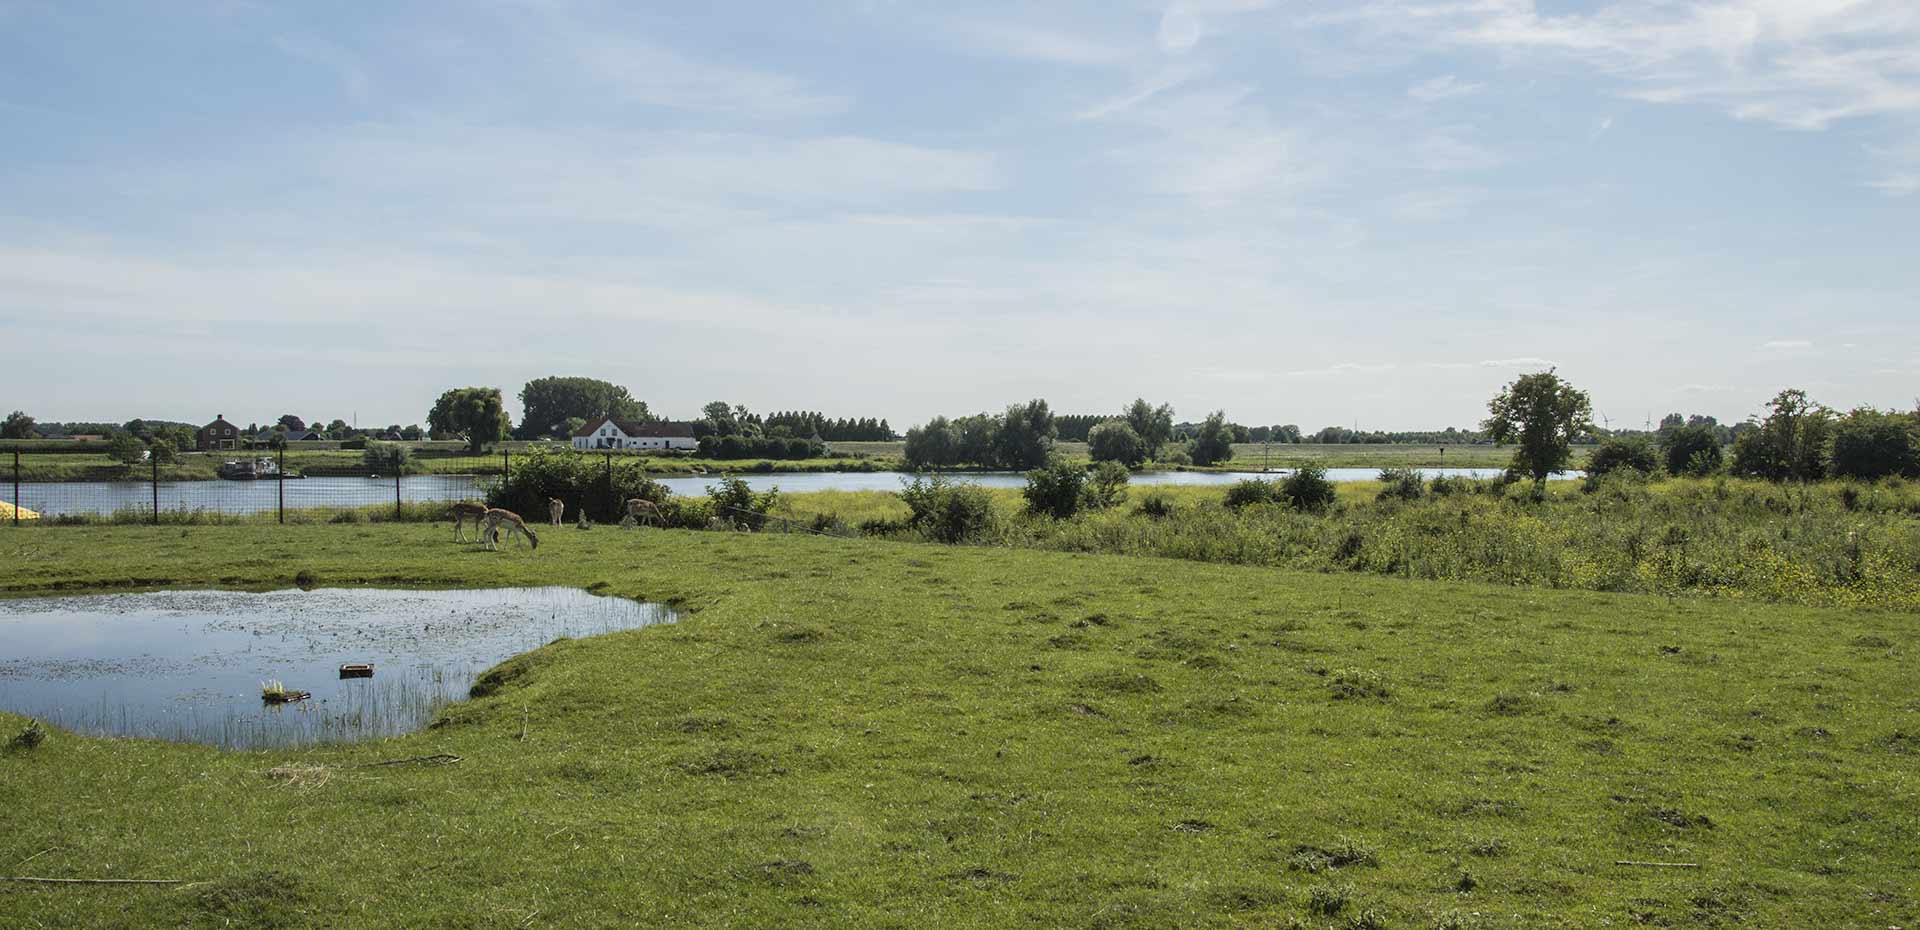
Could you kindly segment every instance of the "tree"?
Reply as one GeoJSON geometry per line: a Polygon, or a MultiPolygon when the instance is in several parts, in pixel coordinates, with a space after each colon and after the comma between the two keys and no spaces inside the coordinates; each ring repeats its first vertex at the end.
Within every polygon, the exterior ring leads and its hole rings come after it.
{"type": "Polygon", "coordinates": [[[352,428],[342,419],[336,418],[328,423],[326,430],[327,434],[332,438],[336,439],[345,438],[352,428]]]}
{"type": "Polygon", "coordinates": [[[994,456],[997,463],[1007,467],[1029,469],[1044,465],[1052,451],[1057,434],[1057,428],[1050,408],[1044,399],[1034,399],[1025,404],[1014,404],[1009,406],[993,439],[994,456]]]}
{"type": "Polygon", "coordinates": [[[1086,468],[1059,457],[1052,457],[1043,465],[1028,472],[1026,476],[1026,485],[1022,492],[1029,513],[1063,519],[1072,518],[1083,505],[1088,476],[1086,468]]]}
{"type": "Polygon", "coordinates": [[[1734,446],[1733,470],[1736,474],[1776,481],[1817,480],[1825,476],[1825,462],[1833,418],[1832,411],[1813,401],[1801,389],[1786,389],[1768,403],[1769,414],[1751,429],[1741,433],[1734,446]]]}
{"type": "Polygon", "coordinates": [[[1173,437],[1173,409],[1167,403],[1153,408],[1142,398],[1137,398],[1128,408],[1125,414],[1127,424],[1145,445],[1145,457],[1156,458],[1165,444],[1173,437]]]}
{"type": "Polygon", "coordinates": [[[1001,428],[1001,420],[997,416],[981,413],[953,420],[953,428],[957,438],[956,458],[958,462],[977,464],[992,464],[994,460],[994,441],[1001,428]]]}
{"type": "Polygon", "coordinates": [[[1601,476],[1623,469],[1648,474],[1660,469],[1660,458],[1652,442],[1642,434],[1628,437],[1612,437],[1602,443],[1587,460],[1584,470],[1591,476],[1601,476]]]}
{"type": "Polygon", "coordinates": [[[9,439],[30,439],[36,436],[34,418],[19,410],[15,410],[7,416],[3,424],[0,424],[0,438],[9,439]]]}
{"type": "Polygon", "coordinates": [[[1094,462],[1117,462],[1129,468],[1139,467],[1150,455],[1148,444],[1126,420],[1112,419],[1096,424],[1088,433],[1089,453],[1094,462]]]}
{"type": "Polygon", "coordinates": [[[572,419],[594,421],[602,417],[645,422],[655,419],[645,402],[634,399],[626,387],[599,379],[575,376],[551,376],[528,381],[519,394],[523,409],[523,418],[515,434],[518,438],[528,440],[571,433],[566,424],[572,419]]]}
{"type": "Polygon", "coordinates": [[[403,439],[409,441],[419,441],[425,438],[427,434],[425,430],[417,424],[406,426],[401,432],[403,439]]]}
{"type": "Polygon", "coordinates": [[[1587,394],[1574,388],[1550,370],[1522,376],[1506,386],[1489,403],[1490,417],[1481,424],[1496,443],[1514,442],[1518,445],[1510,469],[1515,474],[1530,476],[1537,486],[1543,485],[1549,475],[1564,472],[1571,455],[1570,443],[1575,436],[1592,430],[1590,401],[1587,394]]]}
{"type": "Polygon", "coordinates": [[[429,426],[434,432],[457,436],[467,442],[470,451],[479,452],[487,445],[505,438],[512,427],[505,412],[501,391],[496,388],[468,387],[449,390],[440,395],[427,418],[429,426]]]}
{"type": "Polygon", "coordinates": [[[1196,432],[1189,452],[1195,465],[1206,466],[1228,461],[1233,457],[1232,434],[1224,416],[1224,411],[1215,411],[1206,418],[1196,432]]]}
{"type": "Polygon", "coordinates": [[[132,465],[141,461],[146,451],[145,446],[129,432],[115,431],[108,440],[106,449],[107,455],[116,461],[126,465],[132,465]]]}
{"type": "Polygon", "coordinates": [[[1700,423],[1690,423],[1662,432],[1660,443],[1667,471],[1674,475],[1703,476],[1717,471],[1723,462],[1723,449],[1713,426],[1700,423]]]}
{"type": "Polygon", "coordinates": [[[953,425],[946,417],[936,416],[923,426],[909,429],[905,441],[904,457],[907,465],[915,469],[947,467],[959,463],[960,438],[953,425]]]}
{"type": "Polygon", "coordinates": [[[304,431],[307,427],[306,421],[296,415],[289,414],[280,416],[276,422],[278,425],[290,431],[304,431]]]}
{"type": "Polygon", "coordinates": [[[1891,412],[1881,412],[1865,406],[1854,410],[1834,424],[1831,446],[1831,471],[1834,476],[1872,480],[1892,476],[1920,477],[1920,416],[1891,412]]]}

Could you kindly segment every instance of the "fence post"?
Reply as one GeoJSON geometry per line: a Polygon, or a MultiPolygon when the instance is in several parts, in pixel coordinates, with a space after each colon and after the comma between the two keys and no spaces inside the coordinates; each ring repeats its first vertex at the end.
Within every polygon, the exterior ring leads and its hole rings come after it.
{"type": "Polygon", "coordinates": [[[286,475],[285,468],[285,451],[284,446],[278,450],[278,464],[277,471],[278,475],[277,492],[277,519],[280,524],[285,525],[285,505],[284,496],[286,475]]]}
{"type": "Polygon", "coordinates": [[[400,522],[402,518],[401,485],[401,469],[396,462],[394,480],[395,502],[395,518],[396,522],[400,522]]]}
{"type": "Polygon", "coordinates": [[[159,497],[158,493],[159,471],[159,457],[149,452],[151,462],[153,515],[152,520],[153,525],[159,525],[160,519],[159,497]]]}
{"type": "Polygon", "coordinates": [[[13,451],[13,524],[17,528],[21,522],[20,511],[22,504],[20,489],[21,483],[21,471],[20,450],[16,447],[13,451]]]}

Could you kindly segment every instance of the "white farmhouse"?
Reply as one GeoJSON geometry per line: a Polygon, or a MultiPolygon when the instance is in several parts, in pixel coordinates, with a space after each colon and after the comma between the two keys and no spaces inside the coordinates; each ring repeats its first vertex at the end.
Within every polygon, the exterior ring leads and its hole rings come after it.
{"type": "Polygon", "coordinates": [[[572,435],[572,444],[577,449],[696,449],[698,445],[690,426],[682,423],[625,421],[604,417],[587,424],[572,435]]]}

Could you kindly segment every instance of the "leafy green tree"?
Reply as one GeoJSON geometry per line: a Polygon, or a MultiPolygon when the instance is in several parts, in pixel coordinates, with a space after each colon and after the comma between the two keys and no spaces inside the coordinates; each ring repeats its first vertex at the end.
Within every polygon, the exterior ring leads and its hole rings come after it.
{"type": "Polygon", "coordinates": [[[903,489],[898,495],[909,508],[908,526],[934,541],[952,544],[979,542],[992,537],[998,527],[1000,519],[989,492],[972,482],[953,482],[937,474],[926,480],[917,475],[909,481],[903,480],[903,489]]]}
{"type": "Polygon", "coordinates": [[[767,522],[767,516],[777,503],[780,494],[777,486],[760,493],[753,492],[745,480],[735,477],[722,477],[718,484],[708,486],[707,490],[715,515],[737,527],[753,531],[761,530],[767,522]]]}
{"type": "Polygon", "coordinates": [[[1707,424],[1694,423],[1665,430],[1659,439],[1666,470],[1673,475],[1703,476],[1717,471],[1724,460],[1723,449],[1715,430],[1707,424]]]}
{"type": "Polygon", "coordinates": [[[351,431],[351,427],[342,419],[336,418],[328,423],[325,431],[330,438],[337,439],[345,438],[351,431]]]}
{"type": "Polygon", "coordinates": [[[1649,475],[1660,468],[1660,457],[1652,441],[1643,435],[1621,437],[1617,436],[1607,439],[1591,454],[1586,463],[1585,470],[1590,476],[1601,476],[1620,470],[1629,470],[1649,475]]]}
{"type": "Polygon", "coordinates": [[[426,438],[427,434],[425,430],[418,424],[406,426],[401,432],[403,439],[409,441],[420,441],[426,438]]]}
{"type": "Polygon", "coordinates": [[[304,431],[307,427],[307,422],[297,415],[287,414],[278,418],[277,423],[279,426],[291,431],[304,431]]]}
{"type": "Polygon", "coordinates": [[[470,451],[478,453],[489,444],[505,439],[512,425],[505,412],[502,394],[498,388],[468,387],[448,390],[439,397],[428,415],[428,423],[433,432],[456,436],[467,442],[470,451]]]}
{"type": "Polygon", "coordinates": [[[1786,389],[1768,403],[1769,414],[1753,428],[1742,433],[1734,445],[1733,470],[1736,474],[1776,481],[1809,481],[1824,478],[1827,452],[1834,418],[1832,411],[1810,399],[1803,389],[1786,389]]]}
{"type": "Polygon", "coordinates": [[[1517,447],[1510,469],[1513,473],[1531,477],[1539,488],[1549,475],[1564,472],[1571,457],[1570,445],[1574,437],[1592,431],[1590,400],[1586,392],[1575,389],[1551,370],[1522,376],[1506,386],[1489,403],[1490,416],[1482,425],[1496,443],[1515,442],[1517,447]]]}
{"type": "Polygon", "coordinates": [[[1126,420],[1112,419],[1097,424],[1088,432],[1089,454],[1094,462],[1116,462],[1128,468],[1139,467],[1150,455],[1147,443],[1126,420]]]}
{"type": "Polygon", "coordinates": [[[1172,439],[1174,410],[1167,403],[1155,408],[1142,398],[1137,398],[1128,407],[1124,417],[1127,424],[1139,438],[1144,445],[1145,458],[1150,459],[1158,456],[1163,446],[1172,439]]]}
{"type": "Polygon", "coordinates": [[[4,423],[0,423],[0,438],[9,439],[30,439],[35,438],[35,419],[23,411],[15,410],[5,418],[4,423]]]}
{"type": "Polygon", "coordinates": [[[655,419],[645,402],[633,398],[626,387],[599,379],[575,376],[551,376],[528,381],[519,394],[524,416],[515,433],[516,437],[525,440],[572,434],[567,425],[570,420],[592,421],[604,416],[622,420],[647,422],[655,419]]]}
{"type": "Polygon", "coordinates": [[[162,440],[158,440],[147,450],[152,461],[159,464],[172,464],[178,461],[179,457],[176,447],[172,443],[162,440]]]}
{"type": "Polygon", "coordinates": [[[1206,418],[1196,432],[1189,450],[1194,465],[1206,466],[1228,461],[1233,457],[1232,434],[1224,416],[1224,411],[1215,411],[1206,418]]]}
{"type": "Polygon", "coordinates": [[[363,452],[363,465],[371,475],[389,475],[402,474],[408,472],[412,458],[411,447],[396,443],[377,441],[368,441],[363,452]]]}
{"type": "Polygon", "coordinates": [[[1001,419],[997,416],[982,413],[959,418],[952,423],[957,439],[957,458],[959,462],[983,465],[994,464],[994,441],[1001,428],[1001,419]]]}
{"type": "Polygon", "coordinates": [[[144,445],[129,432],[116,431],[107,439],[106,454],[116,461],[126,465],[132,465],[141,461],[147,450],[144,445]]]}
{"type": "Polygon", "coordinates": [[[1831,443],[1831,471],[1834,476],[1870,480],[1893,476],[1920,477],[1920,415],[1878,411],[1866,406],[1852,411],[1834,424],[1831,443]]]}
{"type": "Polygon", "coordinates": [[[945,416],[936,416],[922,426],[909,429],[905,441],[904,458],[907,465],[915,469],[949,467],[959,463],[960,437],[952,424],[945,416]]]}
{"type": "Polygon", "coordinates": [[[1053,415],[1046,401],[1041,399],[1035,399],[1025,404],[1015,404],[1008,407],[992,442],[997,463],[1010,468],[1038,468],[1046,463],[1053,449],[1057,433],[1053,415]]]}

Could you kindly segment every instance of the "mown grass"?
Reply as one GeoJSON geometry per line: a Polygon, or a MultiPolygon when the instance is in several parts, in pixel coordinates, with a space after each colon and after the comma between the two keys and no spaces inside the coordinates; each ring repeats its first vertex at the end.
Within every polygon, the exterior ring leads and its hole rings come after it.
{"type": "MultiPolygon", "coordinates": [[[[1911,614],[1421,582],[1152,559],[806,537],[607,529],[547,533],[539,552],[486,553],[446,542],[443,526],[78,528],[0,531],[0,591],[17,594],[136,585],[365,584],[482,585],[566,584],[682,605],[678,625],[554,644],[496,668],[482,697],[448,708],[436,729],[385,743],[297,752],[245,753],[51,733],[39,747],[0,754],[0,857],[15,875],[184,878],[206,883],[180,889],[0,884],[0,926],[713,927],[1279,927],[1912,926],[1916,903],[1920,684],[1911,614]],[[442,752],[463,756],[457,766],[349,768],[359,763],[442,752]],[[1615,860],[1694,861],[1697,871],[1614,865],[1615,860]]],[[[0,735],[26,722],[0,713],[0,735]]]]}

